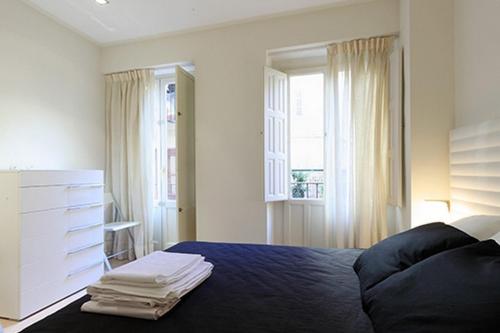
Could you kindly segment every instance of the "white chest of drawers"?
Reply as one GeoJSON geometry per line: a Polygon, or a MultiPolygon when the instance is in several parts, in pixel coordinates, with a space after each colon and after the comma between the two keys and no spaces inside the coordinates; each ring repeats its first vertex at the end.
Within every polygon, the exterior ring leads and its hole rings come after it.
{"type": "Polygon", "coordinates": [[[77,171],[26,171],[0,172],[0,318],[21,319],[83,288],[99,279],[103,272],[103,172],[99,170],[81,170],[77,171]]]}

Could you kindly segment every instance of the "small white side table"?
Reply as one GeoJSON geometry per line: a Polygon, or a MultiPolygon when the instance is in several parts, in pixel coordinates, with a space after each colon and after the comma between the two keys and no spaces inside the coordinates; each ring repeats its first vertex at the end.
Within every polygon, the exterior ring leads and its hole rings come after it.
{"type": "MultiPolygon", "coordinates": [[[[133,252],[134,250],[135,240],[132,231],[132,229],[140,224],[140,222],[134,221],[128,222],[120,222],[104,223],[104,232],[115,232],[124,230],[128,230],[127,231],[132,247],[133,252]]],[[[125,249],[127,250],[120,251],[109,256],[105,256],[105,262],[106,270],[108,271],[112,269],[110,264],[109,259],[113,258],[121,254],[129,251],[129,249],[125,249]]]]}

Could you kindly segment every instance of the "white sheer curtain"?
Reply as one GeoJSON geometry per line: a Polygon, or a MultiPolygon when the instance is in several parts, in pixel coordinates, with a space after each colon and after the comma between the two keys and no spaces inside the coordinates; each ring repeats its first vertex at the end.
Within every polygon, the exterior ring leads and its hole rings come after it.
{"type": "Polygon", "coordinates": [[[326,175],[325,214],[329,230],[331,247],[368,247],[385,237],[387,233],[386,209],[388,197],[389,127],[389,60],[392,38],[371,38],[334,44],[328,48],[329,60],[327,79],[327,122],[326,126],[327,136],[325,150],[325,171],[326,175]]]}
{"type": "MultiPolygon", "coordinates": [[[[117,220],[141,222],[141,226],[134,229],[135,247],[135,255],[140,257],[153,251],[153,199],[152,170],[153,124],[153,99],[155,80],[153,70],[134,70],[128,72],[106,75],[105,80],[106,88],[105,92],[106,134],[106,190],[112,194],[116,207],[119,212],[117,220]]],[[[117,232],[115,239],[115,251],[127,249],[128,239],[126,232],[117,232]]],[[[133,257],[130,252],[129,257],[133,257]]]]}

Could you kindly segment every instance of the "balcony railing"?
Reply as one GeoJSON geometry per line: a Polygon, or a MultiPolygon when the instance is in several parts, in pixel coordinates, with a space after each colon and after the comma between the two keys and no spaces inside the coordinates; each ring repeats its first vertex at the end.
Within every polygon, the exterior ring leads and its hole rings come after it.
{"type": "Polygon", "coordinates": [[[319,199],[323,198],[324,188],[324,182],[291,182],[291,190],[292,198],[303,199],[319,199]]]}

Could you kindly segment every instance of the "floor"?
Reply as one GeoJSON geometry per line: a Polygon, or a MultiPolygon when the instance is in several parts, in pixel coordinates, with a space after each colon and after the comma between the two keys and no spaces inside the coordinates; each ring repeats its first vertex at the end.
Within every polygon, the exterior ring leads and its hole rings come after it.
{"type": "MultiPolygon", "coordinates": [[[[83,290],[59,302],[54,304],[35,314],[21,321],[13,321],[5,319],[0,319],[0,324],[4,329],[4,333],[16,333],[21,331],[27,327],[39,321],[85,295],[87,291],[83,290]]],[[[114,268],[118,267],[127,263],[127,260],[119,260],[113,259],[109,261],[111,265],[114,268]]]]}

